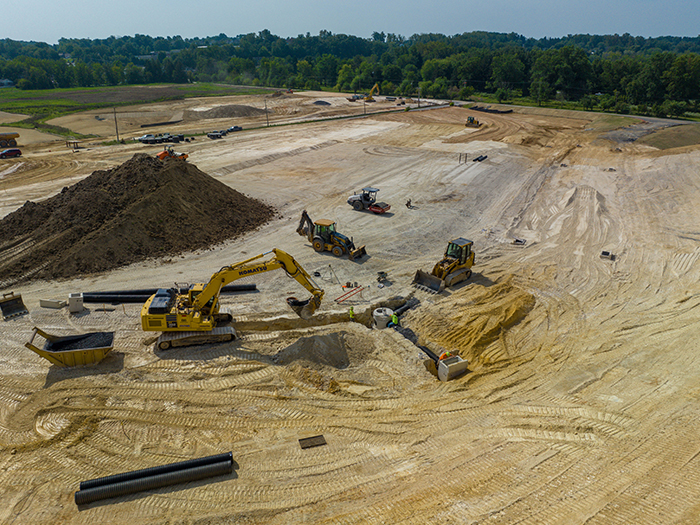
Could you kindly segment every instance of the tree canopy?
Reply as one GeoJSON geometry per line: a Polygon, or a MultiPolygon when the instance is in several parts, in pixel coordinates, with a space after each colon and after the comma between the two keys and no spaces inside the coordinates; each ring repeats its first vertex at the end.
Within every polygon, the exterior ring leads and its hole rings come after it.
{"type": "Polygon", "coordinates": [[[217,82],[270,87],[368,92],[377,82],[382,94],[467,99],[475,92],[492,93],[501,101],[517,96],[530,97],[540,103],[550,100],[574,100],[589,110],[595,107],[625,112],[634,106],[636,111],[663,114],[679,108],[695,110],[700,99],[700,38],[674,37],[645,38],[628,35],[571,35],[561,38],[534,39],[511,33],[472,32],[449,36],[438,34],[417,34],[410,37],[375,31],[369,39],[323,31],[316,35],[307,34],[285,39],[265,31],[230,37],[224,34],[202,38],[127,36],[93,40],[63,38],[56,45],[0,39],[0,78],[11,80],[18,89],[41,89],[157,83],[217,82]]]}

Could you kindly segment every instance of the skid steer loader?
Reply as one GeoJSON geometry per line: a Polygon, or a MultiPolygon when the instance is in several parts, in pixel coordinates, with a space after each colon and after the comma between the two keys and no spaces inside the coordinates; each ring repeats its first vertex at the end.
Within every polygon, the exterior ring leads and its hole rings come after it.
{"type": "Polygon", "coordinates": [[[420,270],[417,271],[412,284],[418,287],[434,293],[440,293],[445,289],[465,280],[469,279],[472,273],[470,268],[474,265],[475,256],[472,250],[473,241],[460,237],[449,242],[442,260],[435,264],[431,273],[424,272],[420,270]]]}
{"type": "Polygon", "coordinates": [[[336,231],[336,224],[333,220],[323,219],[313,222],[306,211],[307,210],[303,210],[299,225],[296,231],[300,235],[307,238],[316,252],[330,251],[334,256],[339,257],[346,255],[352,262],[366,255],[366,250],[364,245],[356,248],[352,239],[336,231]]]}

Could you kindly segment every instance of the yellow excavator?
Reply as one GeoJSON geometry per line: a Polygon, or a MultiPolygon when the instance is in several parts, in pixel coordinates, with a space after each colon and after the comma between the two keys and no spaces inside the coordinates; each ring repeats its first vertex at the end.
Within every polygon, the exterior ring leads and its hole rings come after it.
{"type": "Polygon", "coordinates": [[[470,278],[472,274],[471,268],[474,264],[475,256],[472,249],[473,245],[473,241],[460,237],[449,242],[442,260],[435,264],[431,273],[424,272],[420,270],[417,271],[412,284],[436,293],[440,293],[445,289],[470,278]]]}
{"type": "Polygon", "coordinates": [[[364,99],[367,102],[374,102],[375,100],[373,97],[374,94],[379,94],[379,85],[380,84],[376,83],[375,84],[372,88],[369,93],[364,99]]]}
{"type": "Polygon", "coordinates": [[[160,289],[145,302],[140,313],[143,331],[162,331],[156,343],[157,349],[166,350],[171,347],[218,342],[232,341],[237,337],[233,326],[224,326],[232,321],[231,313],[220,308],[219,298],[221,289],[228,284],[238,279],[278,269],[282,269],[312,294],[311,298],[303,301],[290,296],[286,301],[296,314],[305,319],[310,318],[320,305],[325,291],[317,286],[310,275],[299,265],[292,256],[281,250],[272,250],[222,268],[211,277],[208,283],[191,284],[184,294],[177,289],[160,289]],[[269,258],[260,260],[271,254],[269,258]]]}

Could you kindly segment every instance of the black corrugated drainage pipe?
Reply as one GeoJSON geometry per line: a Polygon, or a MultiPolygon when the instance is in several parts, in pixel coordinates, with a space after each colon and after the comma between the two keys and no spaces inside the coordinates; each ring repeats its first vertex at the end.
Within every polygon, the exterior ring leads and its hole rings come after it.
{"type": "Polygon", "coordinates": [[[75,492],[75,504],[81,505],[104,499],[130,494],[137,492],[190,481],[231,473],[233,469],[233,463],[232,452],[223,454],[129,472],[86,481],[80,483],[80,490],[75,492]]]}

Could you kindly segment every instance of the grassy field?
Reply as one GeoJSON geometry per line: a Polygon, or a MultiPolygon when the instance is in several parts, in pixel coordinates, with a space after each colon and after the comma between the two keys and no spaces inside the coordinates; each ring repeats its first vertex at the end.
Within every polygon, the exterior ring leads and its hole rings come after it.
{"type": "Polygon", "coordinates": [[[3,124],[7,126],[36,129],[59,135],[75,135],[75,133],[59,127],[46,124],[48,120],[76,112],[109,107],[113,107],[197,97],[256,94],[268,93],[275,90],[271,88],[263,88],[200,83],[179,85],[168,84],[65,89],[43,90],[21,90],[9,88],[0,90],[0,107],[6,112],[30,117],[20,119],[16,122],[3,124]]]}
{"type": "Polygon", "coordinates": [[[687,124],[685,125],[671,127],[643,137],[638,140],[639,143],[655,147],[663,150],[700,144],[700,124],[687,124]]]}

